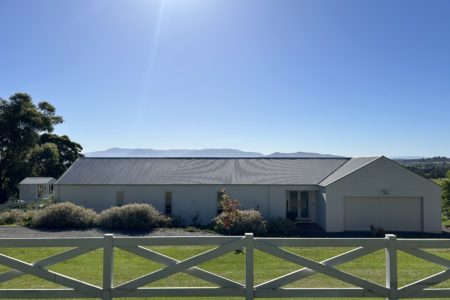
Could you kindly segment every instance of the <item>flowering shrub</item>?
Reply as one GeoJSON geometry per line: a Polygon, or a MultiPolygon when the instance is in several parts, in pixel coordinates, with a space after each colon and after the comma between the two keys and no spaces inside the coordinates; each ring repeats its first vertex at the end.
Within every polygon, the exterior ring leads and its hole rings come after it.
{"type": "Polygon", "coordinates": [[[256,235],[263,235],[266,231],[266,222],[259,211],[253,210],[240,210],[240,204],[238,200],[231,198],[223,189],[221,203],[223,212],[213,219],[214,227],[215,230],[220,233],[234,235],[243,234],[247,232],[252,232],[256,235]]]}

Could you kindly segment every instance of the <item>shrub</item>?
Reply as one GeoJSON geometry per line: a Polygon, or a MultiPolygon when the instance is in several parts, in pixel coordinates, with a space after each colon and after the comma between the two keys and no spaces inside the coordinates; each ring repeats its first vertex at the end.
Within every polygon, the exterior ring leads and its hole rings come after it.
{"type": "Polygon", "coordinates": [[[98,216],[93,210],[78,206],[68,202],[64,202],[48,206],[36,212],[31,221],[31,227],[53,229],[65,228],[80,229],[86,229],[95,226],[98,216]]]}
{"type": "Polygon", "coordinates": [[[197,210],[195,214],[191,216],[191,226],[197,228],[201,227],[201,220],[200,215],[198,211],[197,210]]]}
{"type": "Polygon", "coordinates": [[[384,237],[385,235],[385,231],[383,227],[377,227],[373,225],[371,225],[369,226],[372,234],[372,236],[377,237],[384,237]]]}
{"type": "Polygon", "coordinates": [[[236,210],[233,215],[232,218],[224,212],[222,213],[214,219],[215,227],[214,225],[215,230],[221,233],[234,235],[238,235],[243,234],[248,232],[252,232],[256,235],[262,235],[266,233],[266,222],[259,211],[252,209],[250,210],[236,210]]]}
{"type": "Polygon", "coordinates": [[[27,211],[16,209],[10,209],[12,210],[7,210],[0,212],[0,225],[9,225],[13,224],[20,225],[28,225],[32,217],[32,213],[31,211],[27,211]]]}
{"type": "Polygon", "coordinates": [[[266,222],[259,211],[253,209],[249,210],[240,210],[240,203],[237,199],[232,199],[228,194],[225,189],[222,189],[220,203],[223,212],[213,219],[214,230],[220,233],[236,235],[239,234],[243,234],[247,232],[252,232],[256,235],[261,235],[266,233],[266,222]]]}
{"type": "Polygon", "coordinates": [[[442,188],[442,196],[441,194],[442,200],[442,212],[444,216],[448,219],[450,219],[450,180],[443,180],[441,184],[442,188]]]}
{"type": "Polygon", "coordinates": [[[144,231],[153,229],[160,226],[165,226],[170,223],[170,218],[161,214],[152,206],[148,204],[139,204],[135,203],[133,204],[129,204],[119,207],[115,207],[102,211],[99,217],[99,224],[102,228],[125,230],[140,230],[144,231]]]}
{"type": "Polygon", "coordinates": [[[240,203],[237,199],[232,199],[228,194],[225,189],[222,189],[220,193],[221,194],[220,205],[221,209],[217,212],[221,212],[213,221],[215,229],[220,232],[226,231],[230,231],[231,226],[233,222],[237,219],[237,215],[240,207],[240,203]]]}
{"type": "Polygon", "coordinates": [[[287,236],[295,236],[298,231],[297,225],[292,220],[285,218],[280,217],[280,218],[269,219],[267,223],[267,231],[269,235],[274,236],[286,237],[287,236]]]}
{"type": "Polygon", "coordinates": [[[54,197],[50,197],[52,198],[44,199],[40,199],[26,203],[26,207],[28,210],[41,209],[58,203],[54,197]]]}
{"type": "Polygon", "coordinates": [[[186,223],[182,216],[176,215],[174,216],[172,216],[171,228],[172,227],[176,228],[185,227],[186,225],[186,223]]]}

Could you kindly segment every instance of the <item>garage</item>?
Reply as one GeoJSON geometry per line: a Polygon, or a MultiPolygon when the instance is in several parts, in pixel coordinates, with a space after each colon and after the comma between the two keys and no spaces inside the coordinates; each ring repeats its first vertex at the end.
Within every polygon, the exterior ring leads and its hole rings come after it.
{"type": "Polygon", "coordinates": [[[385,230],[390,231],[411,231],[416,232],[423,231],[422,200],[420,197],[344,197],[344,225],[345,231],[366,231],[370,230],[370,225],[381,227],[385,230]]]}

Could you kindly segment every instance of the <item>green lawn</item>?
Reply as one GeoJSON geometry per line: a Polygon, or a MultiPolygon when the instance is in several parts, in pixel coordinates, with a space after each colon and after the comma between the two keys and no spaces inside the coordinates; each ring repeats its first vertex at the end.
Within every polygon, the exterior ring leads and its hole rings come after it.
{"type": "MultiPolygon", "coordinates": [[[[50,267],[51,270],[97,285],[101,285],[102,279],[102,250],[97,250],[71,260],[50,267]]],[[[115,269],[114,284],[116,285],[161,268],[161,265],[146,260],[123,251],[115,249],[115,269]]],[[[384,249],[340,266],[339,269],[383,285],[385,280],[385,270],[384,263],[385,255],[384,249]]],[[[444,268],[423,261],[399,251],[398,261],[399,265],[398,277],[400,286],[407,284],[442,270],[444,268]]],[[[296,266],[264,253],[255,250],[255,280],[257,284],[298,269],[296,266]]],[[[200,267],[243,283],[244,277],[244,263],[245,255],[230,253],[204,264],[200,267]]],[[[28,262],[33,262],[66,249],[60,248],[37,248],[35,249],[0,249],[0,252],[28,262]]],[[[350,285],[323,275],[317,274],[288,286],[289,287],[350,287],[350,285]]],[[[178,286],[192,287],[199,286],[212,286],[212,285],[185,274],[177,274],[150,285],[163,287],[178,286]]],[[[53,288],[59,286],[28,275],[0,284],[0,288],[53,288]]],[[[350,250],[346,248],[288,248],[288,250],[319,261],[350,250]]],[[[184,259],[209,249],[208,247],[152,247],[152,249],[177,259],[184,259]]],[[[450,250],[429,250],[436,254],[450,259],[450,250]]],[[[435,287],[450,287],[450,282],[445,282],[435,287]]],[[[0,272],[10,270],[6,267],[0,266],[0,272]]]]}

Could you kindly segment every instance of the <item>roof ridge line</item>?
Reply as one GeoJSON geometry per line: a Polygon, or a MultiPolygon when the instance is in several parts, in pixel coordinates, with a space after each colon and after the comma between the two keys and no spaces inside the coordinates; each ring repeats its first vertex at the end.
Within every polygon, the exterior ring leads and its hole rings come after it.
{"type": "Polygon", "coordinates": [[[349,160],[353,158],[354,157],[83,157],[79,159],[231,159],[285,159],[327,159],[334,160],[332,159],[340,160],[345,159],[349,160]]]}
{"type": "Polygon", "coordinates": [[[336,169],[326,176],[321,180],[316,184],[320,186],[321,182],[322,182],[328,178],[343,166],[349,162],[352,158],[344,162],[336,168],[336,169]]]}
{"type": "Polygon", "coordinates": [[[360,157],[356,157],[349,160],[340,166],[325,178],[318,183],[321,187],[321,183],[338,171],[341,168],[348,163],[353,159],[362,158],[373,158],[373,160],[368,161],[362,165],[352,171],[351,172],[344,175],[328,184],[328,185],[349,175],[364,167],[373,162],[385,156],[381,155],[382,156],[376,156],[360,157]]]}

